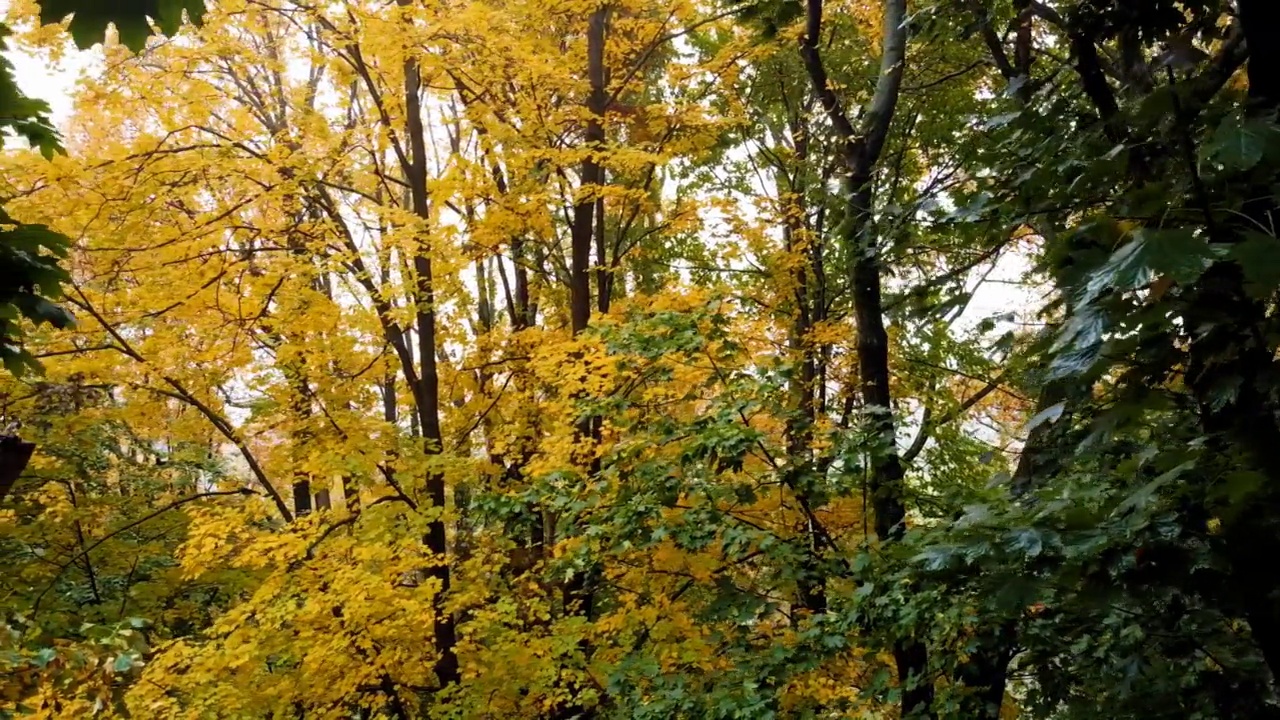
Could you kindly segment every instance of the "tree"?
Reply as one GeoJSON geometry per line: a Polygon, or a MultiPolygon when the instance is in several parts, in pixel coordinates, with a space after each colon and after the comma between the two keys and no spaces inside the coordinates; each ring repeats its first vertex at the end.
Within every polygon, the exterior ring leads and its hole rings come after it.
{"type": "MultiPolygon", "coordinates": [[[[65,296],[80,324],[28,336],[48,375],[9,380],[0,407],[41,442],[3,526],[10,675],[3,707],[37,703],[50,716],[98,712],[165,717],[1039,717],[1271,717],[1275,712],[1270,574],[1275,525],[1268,450],[1274,425],[1273,119],[1259,5],[1215,2],[775,3],[717,8],[680,2],[589,4],[235,1],[211,7],[191,30],[136,55],[108,42],[102,66],[83,79],[63,158],[4,157],[11,216],[75,238],[65,296]],[[1023,291],[991,301],[991,288],[1021,274],[1023,291]]],[[[71,23],[83,34],[109,18],[89,13],[71,23]]]]}
{"type": "MultiPolygon", "coordinates": [[[[0,286],[0,362],[13,374],[40,369],[39,363],[22,345],[21,319],[65,329],[74,322],[72,316],[55,302],[69,276],[57,263],[67,254],[70,240],[40,224],[15,223],[0,207],[0,271],[5,279],[0,286]]],[[[122,40],[137,53],[152,33],[146,18],[156,18],[165,34],[175,34],[181,22],[183,9],[197,25],[203,12],[202,0],[190,0],[180,5],[147,3],[103,12],[96,4],[73,0],[66,2],[46,2],[41,5],[41,22],[57,21],[74,12],[71,29],[80,48],[102,40],[107,22],[113,22],[122,40]]],[[[25,97],[18,86],[8,59],[0,59],[0,107],[4,118],[0,119],[0,138],[13,131],[48,159],[63,149],[48,117],[48,103],[25,97]]],[[[5,497],[26,466],[35,446],[6,431],[0,435],[0,501],[5,497]]],[[[3,38],[10,34],[7,26],[0,23],[0,50],[5,49],[3,38]]]]}
{"type": "MultiPolygon", "coordinates": [[[[6,228],[0,246],[0,269],[6,279],[0,294],[0,360],[11,373],[20,373],[24,367],[40,368],[33,357],[21,347],[20,318],[64,328],[74,321],[66,310],[54,304],[68,275],[58,264],[59,259],[66,256],[69,240],[41,225],[15,223],[0,208],[0,221],[6,228]]],[[[192,22],[198,25],[205,9],[202,0],[187,0],[179,4],[144,2],[113,7],[105,11],[95,3],[72,0],[46,0],[40,3],[40,21],[46,23],[57,22],[73,15],[69,28],[78,46],[84,48],[103,41],[107,25],[113,23],[122,42],[136,53],[153,33],[147,19],[155,19],[163,33],[171,35],[178,31],[185,11],[192,22]]],[[[4,108],[0,132],[17,134],[48,159],[63,151],[56,131],[49,120],[47,103],[26,97],[17,85],[11,63],[4,59],[0,64],[0,107],[4,108]]],[[[9,34],[8,27],[0,23],[0,49],[4,48],[2,38],[9,34]]]]}

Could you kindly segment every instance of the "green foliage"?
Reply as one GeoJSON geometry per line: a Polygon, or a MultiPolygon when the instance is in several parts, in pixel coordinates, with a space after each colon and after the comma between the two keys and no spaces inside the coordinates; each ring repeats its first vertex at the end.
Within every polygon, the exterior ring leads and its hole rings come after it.
{"type": "MultiPolygon", "coordinates": [[[[1027,348],[1029,361],[1046,369],[1051,388],[1072,388],[1065,401],[1051,402],[1030,418],[1019,476],[1028,494],[957,498],[956,516],[909,534],[911,554],[885,571],[917,588],[876,627],[922,617],[914,632],[932,634],[933,661],[942,675],[961,678],[972,654],[991,638],[1007,633],[1015,692],[1028,716],[1045,718],[1268,717],[1275,715],[1265,611],[1250,608],[1250,593],[1271,594],[1268,582],[1244,581],[1277,527],[1266,448],[1258,444],[1276,413],[1274,302],[1278,292],[1274,226],[1277,132],[1274,116],[1242,113],[1241,95],[1225,88],[1202,106],[1189,81],[1171,87],[1155,72],[1146,91],[1108,89],[1119,101],[1118,115],[1104,123],[1093,120],[1095,98],[1084,92],[1037,95],[1015,112],[990,111],[979,201],[954,216],[965,223],[994,218],[1043,231],[1039,266],[1058,292],[1045,313],[1054,320],[1051,342],[1027,348]]],[[[1060,10],[1093,44],[1114,41],[1154,59],[1169,37],[1212,37],[1218,3],[1078,4],[1060,10]]]]}
{"type": "MultiPolygon", "coordinates": [[[[12,63],[5,57],[0,57],[0,108],[4,108],[0,120],[0,131],[6,135],[13,133],[26,140],[30,146],[37,149],[48,159],[61,150],[59,139],[48,118],[49,107],[45,101],[26,97],[17,84],[12,63]]],[[[5,38],[11,33],[7,27],[0,23],[0,50],[8,49],[5,38]]]]}
{"type": "MultiPolygon", "coordinates": [[[[149,648],[145,634],[146,622],[138,617],[103,625],[86,623],[76,630],[76,640],[68,641],[64,636],[55,644],[48,629],[23,616],[14,616],[0,622],[0,671],[7,675],[6,691],[19,693],[39,687],[52,688],[64,697],[83,701],[96,713],[109,712],[120,705],[122,687],[134,676],[149,648]]],[[[15,705],[17,715],[0,708],[0,719],[9,720],[34,714],[41,710],[38,699],[20,700],[15,705]]]]}
{"type": "Polygon", "coordinates": [[[24,436],[40,446],[40,466],[28,470],[5,499],[0,534],[0,555],[6,567],[0,582],[0,695],[35,709],[41,693],[54,688],[64,702],[81,701],[100,712],[119,709],[128,678],[136,676],[153,644],[195,632],[209,624],[227,592],[237,587],[232,574],[221,585],[183,578],[174,555],[186,536],[187,518],[180,510],[155,515],[156,507],[218,485],[226,471],[203,447],[173,447],[159,452],[136,435],[120,415],[120,406],[109,391],[77,381],[24,383],[11,378],[0,389],[3,394],[19,390],[30,400],[23,414],[6,414],[4,421],[21,423],[24,436]]]}
{"type": "Polygon", "coordinates": [[[21,318],[38,324],[47,323],[58,328],[66,328],[75,321],[66,310],[53,302],[61,294],[61,284],[69,280],[67,273],[57,262],[67,254],[69,242],[66,237],[52,231],[43,225],[14,223],[0,208],[0,272],[6,280],[0,287],[0,359],[10,373],[21,374],[25,368],[38,369],[38,365],[22,344],[21,318]]]}
{"type": "Polygon", "coordinates": [[[197,26],[201,23],[205,10],[204,0],[128,0],[106,3],[89,0],[40,0],[40,18],[43,23],[58,23],[72,15],[68,28],[78,48],[86,48],[104,41],[107,25],[114,25],[121,43],[134,52],[144,49],[147,40],[153,33],[152,21],[163,35],[173,35],[181,28],[185,13],[188,20],[197,26]]]}
{"type": "MultiPolygon", "coordinates": [[[[21,324],[23,319],[64,328],[73,320],[67,311],[53,302],[61,294],[61,284],[70,278],[57,262],[66,255],[70,243],[68,239],[43,225],[18,223],[0,208],[0,348],[0,360],[8,371],[15,374],[40,367],[23,346],[21,324]]],[[[0,56],[0,136],[18,135],[47,158],[62,151],[58,136],[48,118],[49,107],[45,102],[26,97],[17,85],[12,64],[0,56]]],[[[10,31],[0,24],[0,49],[4,49],[4,38],[10,31]]]]}

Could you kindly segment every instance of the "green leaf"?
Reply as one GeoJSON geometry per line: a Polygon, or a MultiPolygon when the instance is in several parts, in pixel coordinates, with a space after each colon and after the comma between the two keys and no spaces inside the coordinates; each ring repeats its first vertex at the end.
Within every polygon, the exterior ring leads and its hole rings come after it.
{"type": "Polygon", "coordinates": [[[1246,281],[1246,288],[1254,298],[1269,298],[1280,285],[1280,240],[1272,235],[1247,229],[1243,234],[1245,239],[1231,247],[1229,257],[1237,262],[1242,268],[1246,281]]]}
{"type": "Polygon", "coordinates": [[[82,50],[104,41],[107,27],[114,24],[121,43],[134,52],[140,52],[153,32],[150,21],[154,21],[164,35],[173,35],[181,28],[184,10],[188,19],[195,25],[201,25],[205,9],[204,0],[116,0],[112,2],[101,2],[97,0],[37,0],[40,7],[40,20],[45,24],[61,22],[72,15],[69,29],[77,46],[82,50]]]}
{"type": "Polygon", "coordinates": [[[43,373],[43,366],[27,351],[19,346],[11,344],[0,338],[0,360],[8,372],[15,377],[22,377],[28,373],[36,375],[43,373]]]}
{"type": "Polygon", "coordinates": [[[1160,489],[1167,484],[1177,478],[1195,465],[1195,461],[1187,461],[1160,475],[1146,484],[1123,501],[1117,508],[1117,513],[1144,508],[1151,503],[1160,489]]]}
{"type": "Polygon", "coordinates": [[[145,48],[147,40],[152,33],[152,29],[146,17],[137,15],[118,16],[114,21],[119,41],[129,49],[135,53],[139,52],[145,48]]]}
{"type": "Polygon", "coordinates": [[[1041,532],[1033,528],[1017,529],[1010,534],[1009,545],[1011,549],[1020,550],[1030,557],[1036,557],[1042,553],[1044,546],[1044,540],[1041,532]]]}
{"type": "Polygon", "coordinates": [[[1066,404],[1061,402],[1039,412],[1028,422],[1025,431],[1029,432],[1042,424],[1047,423],[1051,424],[1057,421],[1063,413],[1066,404]]]}
{"type": "Polygon", "coordinates": [[[1145,257],[1147,245],[1141,238],[1136,238],[1117,249],[1103,265],[1089,275],[1076,299],[1077,305],[1087,305],[1111,289],[1124,291],[1139,287],[1147,281],[1149,270],[1145,257]]]}
{"type": "Polygon", "coordinates": [[[1188,284],[1197,280],[1219,254],[1193,227],[1176,227],[1167,229],[1141,228],[1133,233],[1134,239],[1117,249],[1102,266],[1090,274],[1077,298],[1077,304],[1088,304],[1110,290],[1125,291],[1138,288],[1150,281],[1154,275],[1163,275],[1180,284],[1188,284]]]}
{"type": "Polygon", "coordinates": [[[118,673],[127,672],[132,669],[135,663],[135,659],[133,655],[129,653],[125,653],[117,656],[112,666],[113,672],[118,673]]]}
{"type": "Polygon", "coordinates": [[[1093,367],[1101,353],[1102,337],[1107,325],[1107,317],[1099,310],[1091,305],[1079,309],[1068,318],[1051,348],[1053,355],[1049,370],[1049,379],[1054,380],[1084,373],[1093,367]]]}
{"type": "Polygon", "coordinates": [[[46,647],[40,649],[36,654],[35,661],[38,666],[42,668],[46,667],[51,662],[56,658],[57,652],[52,648],[46,647]]]}
{"type": "Polygon", "coordinates": [[[944,569],[949,565],[956,554],[956,548],[948,546],[934,546],[926,549],[922,552],[915,556],[915,560],[923,563],[926,569],[932,571],[936,571],[944,569]]]}
{"type": "Polygon", "coordinates": [[[1144,228],[1134,233],[1143,240],[1145,245],[1144,261],[1153,272],[1167,277],[1180,284],[1185,285],[1195,282],[1212,263],[1221,256],[1221,251],[1209,245],[1206,237],[1189,227],[1164,229],[1144,228]]]}
{"type": "Polygon", "coordinates": [[[1230,505],[1238,505],[1246,500],[1264,485],[1265,477],[1257,472],[1249,470],[1239,470],[1230,473],[1225,477],[1221,491],[1222,494],[1230,505]]]}
{"type": "Polygon", "coordinates": [[[1021,116],[1021,112],[1009,112],[989,118],[984,127],[988,130],[996,129],[1004,126],[1016,120],[1021,116]]]}
{"type": "Polygon", "coordinates": [[[1268,144],[1276,141],[1277,132],[1273,123],[1267,119],[1252,118],[1244,119],[1237,115],[1232,115],[1217,126],[1210,141],[1203,148],[1204,158],[1228,171],[1247,171],[1258,165],[1266,154],[1268,144]]]}

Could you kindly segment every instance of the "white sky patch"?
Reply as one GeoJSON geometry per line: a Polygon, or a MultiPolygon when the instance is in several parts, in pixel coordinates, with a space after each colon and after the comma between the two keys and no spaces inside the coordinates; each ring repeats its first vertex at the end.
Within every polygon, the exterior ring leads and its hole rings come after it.
{"type": "MultiPolygon", "coordinates": [[[[15,74],[19,87],[28,97],[43,100],[49,104],[51,109],[51,118],[59,128],[63,128],[73,109],[73,94],[77,80],[80,76],[80,68],[67,67],[70,63],[51,65],[48,59],[33,55],[22,49],[12,49],[4,53],[15,67],[15,74]]],[[[87,52],[77,58],[83,65],[87,65],[87,52]]]]}
{"type": "MultiPolygon", "coordinates": [[[[14,65],[16,79],[19,87],[28,97],[43,100],[49,104],[51,119],[60,130],[64,130],[74,110],[74,96],[78,80],[100,63],[100,47],[82,51],[76,49],[68,37],[66,51],[58,63],[53,63],[45,53],[20,46],[11,36],[7,41],[9,49],[2,54],[14,65]]],[[[9,14],[9,0],[0,0],[0,20],[9,14]]]]}

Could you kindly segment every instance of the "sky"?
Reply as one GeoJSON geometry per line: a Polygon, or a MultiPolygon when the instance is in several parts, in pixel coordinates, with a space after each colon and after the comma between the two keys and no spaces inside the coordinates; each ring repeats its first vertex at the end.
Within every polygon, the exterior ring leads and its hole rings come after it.
{"type": "MultiPolygon", "coordinates": [[[[77,50],[68,39],[66,52],[58,63],[52,63],[40,53],[33,53],[28,49],[14,46],[18,44],[12,37],[5,43],[11,48],[2,54],[14,65],[16,80],[21,90],[29,97],[42,100],[49,104],[51,111],[51,118],[59,129],[64,129],[72,113],[76,83],[81,74],[91,68],[100,56],[100,50],[94,49],[83,51],[77,50]]],[[[0,18],[8,16],[9,0],[0,0],[0,18]]]]}
{"type": "Polygon", "coordinates": [[[80,65],[87,64],[89,53],[71,55],[58,67],[51,67],[46,60],[19,50],[9,50],[5,54],[14,65],[16,78],[21,89],[30,97],[42,99],[50,104],[54,123],[62,127],[72,112],[72,96],[80,65]]]}

